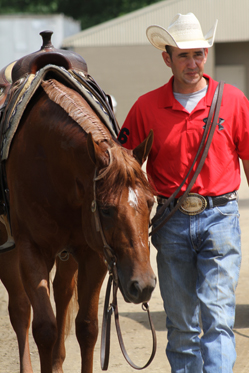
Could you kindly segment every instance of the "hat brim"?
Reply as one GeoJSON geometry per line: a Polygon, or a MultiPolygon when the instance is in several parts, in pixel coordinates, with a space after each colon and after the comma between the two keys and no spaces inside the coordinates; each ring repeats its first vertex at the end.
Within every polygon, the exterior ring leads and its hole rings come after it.
{"type": "Polygon", "coordinates": [[[183,49],[209,48],[213,46],[213,44],[217,26],[218,21],[217,19],[212,28],[208,32],[202,40],[179,41],[177,42],[168,31],[164,28],[160,26],[156,25],[152,25],[147,28],[146,33],[148,39],[153,46],[160,50],[165,51],[165,46],[167,45],[183,49]]]}

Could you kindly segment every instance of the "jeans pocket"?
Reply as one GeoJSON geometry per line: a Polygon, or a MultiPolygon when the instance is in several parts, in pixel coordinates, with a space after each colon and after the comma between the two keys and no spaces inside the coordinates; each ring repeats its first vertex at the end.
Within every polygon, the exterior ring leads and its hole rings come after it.
{"type": "Polygon", "coordinates": [[[164,205],[158,205],[156,211],[156,216],[158,213],[158,217],[153,225],[154,229],[155,228],[166,218],[170,211],[169,207],[167,207],[159,216],[160,211],[163,206],[164,205]]]}
{"type": "Polygon", "coordinates": [[[238,202],[236,201],[231,201],[226,204],[227,205],[221,206],[215,207],[215,208],[221,215],[226,216],[236,216],[238,218],[240,217],[238,205],[238,202]]]}
{"type": "MultiPolygon", "coordinates": [[[[159,224],[161,224],[166,218],[170,212],[170,210],[168,206],[157,219],[154,223],[153,225],[153,229],[157,228],[159,224]]],[[[151,240],[153,245],[154,245],[156,249],[158,245],[158,242],[161,242],[161,238],[158,238],[161,236],[160,232],[162,228],[162,226],[156,233],[152,234],[151,240]]],[[[162,207],[162,205],[158,205],[156,210],[156,214],[159,212],[162,207]]]]}

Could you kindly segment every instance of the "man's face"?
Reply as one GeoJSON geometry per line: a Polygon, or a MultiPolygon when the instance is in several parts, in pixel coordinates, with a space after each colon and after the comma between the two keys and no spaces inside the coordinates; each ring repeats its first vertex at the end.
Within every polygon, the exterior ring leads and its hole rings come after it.
{"type": "Polygon", "coordinates": [[[198,84],[201,80],[203,76],[204,68],[207,58],[208,50],[207,48],[193,49],[182,49],[171,47],[172,52],[171,56],[167,53],[163,51],[163,57],[165,62],[167,66],[171,68],[174,76],[174,84],[177,92],[181,92],[194,90],[198,90],[198,84]]]}

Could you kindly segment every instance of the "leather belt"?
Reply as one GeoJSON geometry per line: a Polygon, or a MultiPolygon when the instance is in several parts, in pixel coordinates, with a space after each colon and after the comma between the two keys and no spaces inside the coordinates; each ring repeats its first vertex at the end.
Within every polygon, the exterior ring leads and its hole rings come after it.
{"type": "MultiPolygon", "coordinates": [[[[218,196],[214,196],[210,197],[200,195],[196,193],[189,193],[188,195],[179,209],[182,212],[189,215],[195,215],[200,213],[207,208],[222,206],[226,205],[229,201],[238,200],[238,191],[233,192],[218,196]],[[210,198],[212,201],[212,206],[210,203],[210,198]]],[[[166,202],[168,198],[160,196],[158,196],[157,199],[158,204],[162,205],[166,202]]],[[[179,199],[174,199],[173,201],[174,207],[178,203],[179,199]]]]}

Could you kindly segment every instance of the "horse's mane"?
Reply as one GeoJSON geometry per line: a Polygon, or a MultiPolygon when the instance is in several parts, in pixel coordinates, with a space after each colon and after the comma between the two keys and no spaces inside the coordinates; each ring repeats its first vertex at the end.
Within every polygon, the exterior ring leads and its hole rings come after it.
{"type": "Polygon", "coordinates": [[[131,154],[124,148],[116,142],[112,140],[111,134],[82,96],[72,89],[70,89],[54,79],[50,79],[50,80],[42,82],[42,87],[52,101],[56,103],[64,109],[72,119],[80,125],[86,133],[91,132],[94,140],[97,143],[104,142],[112,146],[109,149],[112,154],[112,160],[108,166],[108,171],[103,178],[98,181],[97,188],[97,195],[98,199],[102,204],[106,204],[110,203],[111,199],[120,196],[125,187],[131,187],[134,189],[139,185],[143,188],[146,194],[152,194],[153,190],[139,164],[131,154]]]}
{"type": "Polygon", "coordinates": [[[97,182],[97,198],[99,202],[104,205],[110,203],[112,199],[120,196],[124,188],[130,187],[134,189],[138,186],[142,187],[146,195],[150,195],[154,193],[153,189],[147,179],[139,164],[133,156],[124,148],[120,145],[116,143],[113,144],[115,145],[110,148],[112,155],[110,164],[109,164],[107,172],[105,176],[97,182]]]}
{"type": "Polygon", "coordinates": [[[74,121],[79,124],[82,129],[87,133],[91,132],[94,139],[97,143],[111,138],[111,134],[98,117],[90,106],[82,96],[74,90],[65,86],[61,83],[54,79],[50,79],[41,83],[44,90],[47,94],[50,100],[51,100],[63,108],[74,121]]]}

